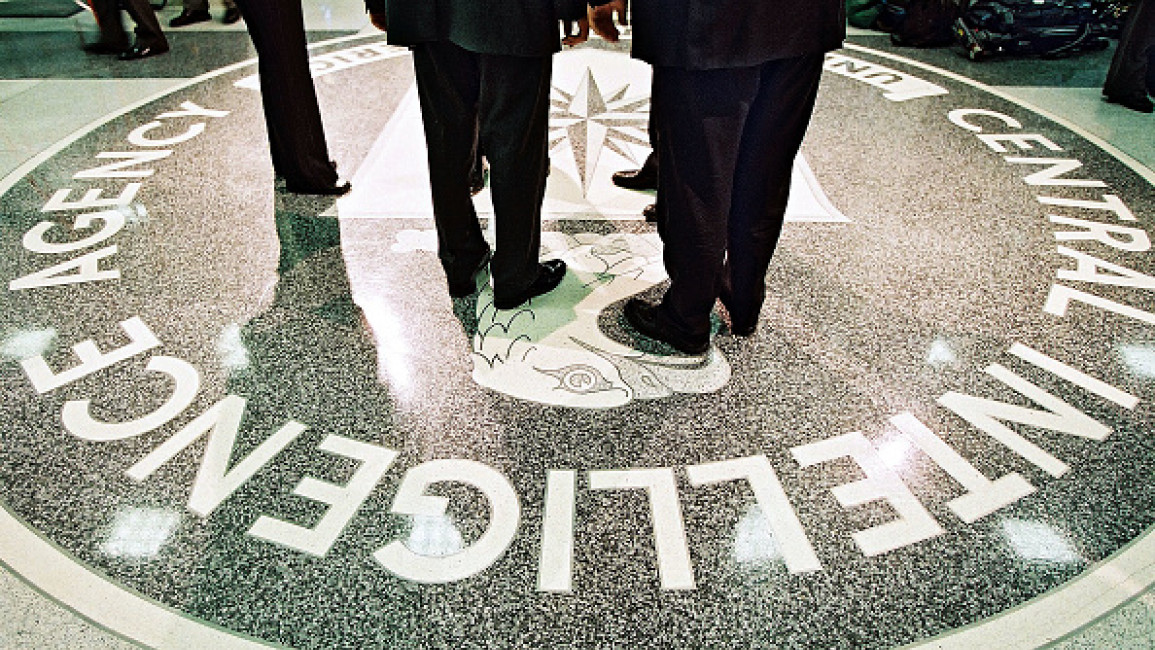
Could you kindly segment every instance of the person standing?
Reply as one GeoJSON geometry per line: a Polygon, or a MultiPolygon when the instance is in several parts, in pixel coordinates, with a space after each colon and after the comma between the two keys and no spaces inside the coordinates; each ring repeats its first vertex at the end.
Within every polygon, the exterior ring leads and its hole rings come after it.
{"type": "Polygon", "coordinates": [[[495,307],[509,310],[560,285],[567,270],[563,260],[539,261],[542,204],[549,165],[547,136],[553,54],[561,49],[560,21],[584,18],[586,3],[573,0],[366,0],[372,23],[387,32],[389,43],[411,48],[428,153],[428,164],[439,255],[452,297],[464,297],[476,292],[476,279],[488,264],[492,276],[495,307]],[[470,175],[480,146],[489,165],[489,181],[496,222],[496,241],[492,252],[485,238],[472,201],[470,175]]]}
{"type": "MultiPolygon", "coordinates": [[[[812,115],[826,52],[839,48],[845,36],[845,0],[632,0],[633,56],[653,65],[651,118],[658,160],[658,231],[664,245],[664,263],[671,282],[658,305],[632,298],[623,309],[627,322],[638,332],[688,354],[701,354],[709,350],[712,309],[719,298],[729,314],[731,332],[745,337],[754,333],[765,296],[765,276],[784,220],[793,163],[812,115]]],[[[589,10],[590,28],[609,41],[619,38],[613,15],[624,15],[625,0],[613,0],[589,10]]]]}
{"type": "Polygon", "coordinates": [[[86,51],[96,54],[118,54],[119,60],[135,60],[166,53],[170,48],[155,12],[148,0],[123,0],[123,6],[135,23],[134,41],[130,46],[121,15],[121,0],[91,0],[91,7],[101,34],[100,40],[85,47],[86,51]]]}
{"type": "Polygon", "coordinates": [[[285,181],[285,187],[290,193],[324,195],[343,195],[352,189],[350,183],[339,179],[335,163],[330,159],[318,102],[310,70],[303,12],[300,0],[240,0],[238,4],[257,54],[261,97],[274,173],[285,181]]]}
{"type": "Polygon", "coordinates": [[[1152,113],[1155,108],[1149,96],[1155,93],[1155,0],[1138,0],[1129,10],[1103,89],[1104,99],[1143,113],[1152,113]]]}

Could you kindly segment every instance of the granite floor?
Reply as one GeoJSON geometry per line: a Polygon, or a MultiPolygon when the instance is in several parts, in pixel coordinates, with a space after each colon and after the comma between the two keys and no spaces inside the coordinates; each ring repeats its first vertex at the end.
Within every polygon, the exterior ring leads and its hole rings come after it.
{"type": "MultiPolygon", "coordinates": [[[[1099,89],[1112,49],[1056,60],[968,61],[953,50],[896,49],[884,35],[854,30],[845,48],[829,56],[814,121],[797,163],[786,228],[767,280],[768,298],[755,336],[733,337],[720,310],[710,352],[693,358],[641,339],[621,320],[621,305],[632,295],[658,295],[666,279],[657,232],[639,216],[653,195],[614,189],[608,178],[645,158],[649,70],[617,47],[594,41],[556,56],[543,256],[564,258],[571,268],[559,289],[516,310],[496,310],[487,283],[468,299],[449,299],[436,257],[420,123],[408,53],[386,45],[355,0],[306,5],[316,84],[333,156],[355,190],[339,200],[294,197],[273,186],[250,45],[242,26],[209,22],[169,31],[173,52],[133,63],[82,53],[95,28],[86,11],[59,18],[0,18],[0,266],[8,283],[0,307],[0,648],[415,647],[1155,648],[1155,442],[1155,271],[1149,237],[1155,215],[1153,118],[1102,102],[1099,89]]],[[[494,228],[487,189],[475,201],[484,226],[494,228]]]]}

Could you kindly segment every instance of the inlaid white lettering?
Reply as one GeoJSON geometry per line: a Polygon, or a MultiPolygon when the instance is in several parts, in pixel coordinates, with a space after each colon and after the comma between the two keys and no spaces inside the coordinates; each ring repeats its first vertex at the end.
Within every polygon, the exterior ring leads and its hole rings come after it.
{"type": "Polygon", "coordinates": [[[157,119],[168,119],[188,117],[199,117],[220,118],[228,115],[229,111],[204,108],[190,101],[183,101],[180,106],[180,110],[167,112],[160,114],[157,119]]]}
{"type": "Polygon", "coordinates": [[[310,528],[262,515],[249,530],[247,534],[319,557],[324,557],[370,495],[396,458],[398,452],[375,445],[335,435],[327,435],[318,447],[320,451],[360,461],[360,465],[347,483],[343,486],[317,480],[310,477],[303,478],[293,491],[294,495],[330,506],[314,527],[310,528]]]}
{"type": "Polygon", "coordinates": [[[404,515],[443,517],[449,504],[447,498],[423,494],[427,487],[439,482],[460,482],[476,488],[488,499],[491,513],[489,527],[473,544],[453,554],[437,557],[417,554],[399,540],[395,540],[374,553],[374,558],[387,569],[402,578],[423,583],[445,583],[463,580],[488,568],[503,555],[515,536],[520,522],[520,506],[517,493],[504,475],[483,464],[468,460],[445,459],[426,462],[408,471],[398,489],[391,512],[404,515]]]}
{"type": "Polygon", "coordinates": [[[1067,465],[1005,425],[1001,421],[1008,421],[1048,430],[1096,440],[1104,440],[1112,432],[1108,427],[998,364],[991,364],[985,371],[1017,392],[1047,409],[1043,411],[951,391],[939,398],[938,402],[1022,457],[1055,477],[1060,477],[1070,469],[1067,465]]]}
{"type": "Polygon", "coordinates": [[[140,126],[129,133],[127,139],[130,144],[141,147],[160,147],[176,145],[196,137],[203,133],[206,128],[205,123],[195,123],[191,125],[182,133],[171,137],[158,139],[149,137],[149,132],[166,127],[161,121],[153,121],[140,126]]]}
{"type": "Polygon", "coordinates": [[[165,356],[158,356],[151,358],[145,370],[165,374],[172,378],[175,384],[173,395],[159,408],[146,416],[126,422],[111,423],[95,420],[90,413],[91,400],[74,400],[66,402],[62,409],[62,422],[66,430],[81,439],[97,442],[119,440],[138,436],[153,430],[169,422],[191,405],[200,387],[200,377],[195,367],[183,360],[165,356]]]}
{"type": "Polygon", "coordinates": [[[875,556],[943,534],[944,530],[894,472],[890,470],[874,448],[861,432],[853,432],[829,439],[793,448],[791,452],[800,465],[806,467],[843,457],[850,457],[866,474],[866,478],[853,483],[840,485],[831,489],[832,494],[845,509],[883,499],[893,508],[898,517],[893,521],[853,533],[852,537],[865,556],[875,556]]]}
{"type": "Polygon", "coordinates": [[[202,517],[207,517],[226,499],[251,478],[306,430],[306,425],[293,421],[288,422],[230,469],[230,461],[245,409],[246,400],[240,396],[228,395],[203,413],[127,470],[127,474],[136,481],[142,481],[201,437],[208,433],[208,441],[188,504],[189,509],[202,517]]]}
{"type": "Polygon", "coordinates": [[[10,281],[9,289],[14,291],[27,289],[119,279],[121,275],[119,269],[100,269],[100,260],[116,255],[118,248],[115,244],[77,257],[10,281]]]}
{"type": "Polygon", "coordinates": [[[792,574],[821,570],[822,566],[767,456],[750,456],[687,467],[686,471],[692,484],[701,485],[742,480],[747,481],[753,492],[759,508],[765,517],[779,546],[788,569],[792,574]]]}
{"type": "Polygon", "coordinates": [[[1049,215],[1050,222],[1060,225],[1073,226],[1084,230],[1055,232],[1056,241],[1071,241],[1084,240],[1095,241],[1113,248],[1130,252],[1145,252],[1151,249],[1151,242],[1146,231],[1141,229],[1073,218],[1056,215],[1049,215]]]}
{"type": "Polygon", "coordinates": [[[1112,194],[1103,194],[1103,201],[1094,201],[1057,197],[1042,196],[1036,197],[1039,202],[1048,205],[1071,207],[1092,210],[1105,210],[1113,213],[1121,220],[1135,222],[1136,218],[1130,209],[1119,196],[1112,194]]]}
{"type": "Polygon", "coordinates": [[[1003,143],[1010,143],[1023,150],[1029,150],[1034,149],[1034,145],[1038,144],[1052,151],[1063,151],[1062,147],[1040,134],[981,134],[976,137],[994,151],[1004,153],[1009,150],[1003,143]]]}
{"type": "Polygon", "coordinates": [[[76,173],[72,178],[141,178],[150,176],[156,171],[152,169],[126,169],[133,166],[150,163],[167,157],[172,154],[173,150],[139,150],[132,152],[102,152],[95,155],[99,159],[119,159],[119,162],[115,162],[76,173]]]}
{"type": "Polygon", "coordinates": [[[1028,175],[1023,180],[1029,185],[1084,187],[1106,187],[1105,183],[1099,180],[1085,179],[1059,178],[1062,176],[1083,166],[1080,161],[1073,159],[1039,158],[1005,157],[1007,163],[1018,164],[1045,165],[1046,168],[1028,175]]]}
{"type": "Polygon", "coordinates": [[[995,111],[984,109],[958,109],[948,112],[948,119],[956,125],[973,132],[983,132],[984,128],[966,119],[973,116],[991,117],[1005,125],[1015,129],[1021,129],[1023,125],[1016,119],[995,111]]]}
{"type": "Polygon", "coordinates": [[[935,434],[912,414],[908,412],[891,417],[890,421],[898,430],[957,482],[965,488],[967,493],[948,502],[947,506],[963,521],[970,523],[1013,503],[1034,492],[1036,488],[1018,473],[1011,473],[992,481],[985,476],[955,450],[935,434]]]}
{"type": "Polygon", "coordinates": [[[160,345],[160,341],[143,322],[139,317],[133,317],[120,323],[120,327],[128,337],[130,344],[103,353],[92,339],[83,341],[73,346],[73,352],[81,363],[67,370],[57,373],[52,371],[43,357],[38,356],[20,362],[36,391],[41,394],[54,390],[103,369],[107,368],[160,345]]]}
{"type": "Polygon", "coordinates": [[[1076,269],[1058,269],[1057,276],[1061,279],[1079,281],[1100,284],[1148,289],[1155,289],[1155,277],[1139,272],[1063,246],[1058,246],[1058,253],[1076,260],[1076,269]]]}
{"type": "Polygon", "coordinates": [[[647,469],[613,470],[594,470],[589,473],[590,489],[599,490],[641,489],[646,491],[649,499],[661,586],[668,590],[687,590],[696,588],[673,470],[668,467],[647,469]]]}
{"type": "Polygon", "coordinates": [[[1071,383],[1127,409],[1132,410],[1137,407],[1139,400],[1136,396],[1121,390],[1025,345],[1016,343],[1010,348],[1009,353],[1023,360],[1049,372],[1071,383]]]}
{"type": "Polygon", "coordinates": [[[541,548],[539,560],[538,590],[548,592],[568,592],[572,590],[576,473],[571,470],[550,470],[547,475],[541,548]]]}
{"type": "Polygon", "coordinates": [[[1082,302],[1091,306],[1150,324],[1155,326],[1155,314],[1145,311],[1063,285],[1056,284],[1052,286],[1044,307],[1045,312],[1060,316],[1065,316],[1072,300],[1082,302]]]}
{"type": "Polygon", "coordinates": [[[143,184],[140,183],[127,183],[119,196],[111,198],[101,198],[103,189],[94,189],[88,190],[79,201],[68,201],[67,197],[72,193],[73,189],[61,189],[55,192],[48,202],[43,206],[42,211],[46,212],[76,209],[87,209],[101,207],[109,207],[130,205],[143,184]]]}
{"type": "Polygon", "coordinates": [[[50,242],[43,239],[46,233],[58,225],[53,222],[47,221],[39,222],[24,235],[22,242],[28,251],[44,254],[58,254],[76,251],[95,245],[111,237],[121,230],[125,224],[125,215],[117,209],[91,213],[83,213],[76,216],[73,222],[73,231],[91,229],[93,221],[100,221],[102,225],[101,229],[86,237],[70,242],[50,242]]]}

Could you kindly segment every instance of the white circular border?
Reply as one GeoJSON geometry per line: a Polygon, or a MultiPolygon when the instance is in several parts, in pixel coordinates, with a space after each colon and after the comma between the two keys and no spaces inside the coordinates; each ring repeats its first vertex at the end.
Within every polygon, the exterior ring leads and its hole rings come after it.
{"type": "MultiPolygon", "coordinates": [[[[190,617],[121,586],[83,565],[54,543],[30,529],[0,501],[0,563],[39,591],[96,625],[141,644],[158,649],[200,647],[248,649],[277,647],[190,617]]],[[[1155,529],[1151,529],[1093,568],[1055,589],[990,618],[905,647],[911,649],[972,649],[978,647],[1036,647],[1054,642],[1105,615],[1155,585],[1155,529]]],[[[848,43],[843,48],[893,60],[942,76],[1020,106],[1066,128],[1111,155],[1155,186],[1155,173],[1109,143],[1074,124],[984,84],[922,62],[848,43]]],[[[24,163],[0,182],[1,196],[28,173],[78,139],[115,118],[175,92],[257,62],[250,59],[199,76],[130,105],[84,127],[24,163]]],[[[311,44],[312,49],[368,38],[379,38],[380,34],[357,34],[311,44]]]]}

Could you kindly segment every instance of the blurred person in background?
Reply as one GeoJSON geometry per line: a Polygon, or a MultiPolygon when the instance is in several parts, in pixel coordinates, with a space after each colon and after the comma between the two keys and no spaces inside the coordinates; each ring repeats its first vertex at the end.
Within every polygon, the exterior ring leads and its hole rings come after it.
{"type": "Polygon", "coordinates": [[[90,0],[92,10],[100,31],[100,40],[85,46],[85,51],[96,54],[116,54],[120,60],[134,60],[150,57],[168,52],[170,48],[155,12],[148,0],[90,0]],[[134,40],[130,45],[121,15],[122,5],[135,23],[134,40]]]}
{"type": "MultiPolygon", "coordinates": [[[[170,27],[181,27],[211,20],[208,0],[184,0],[182,12],[168,22],[170,27]]],[[[222,0],[225,10],[222,19],[223,24],[232,24],[238,22],[241,18],[241,13],[234,0],[222,0]]]]}

